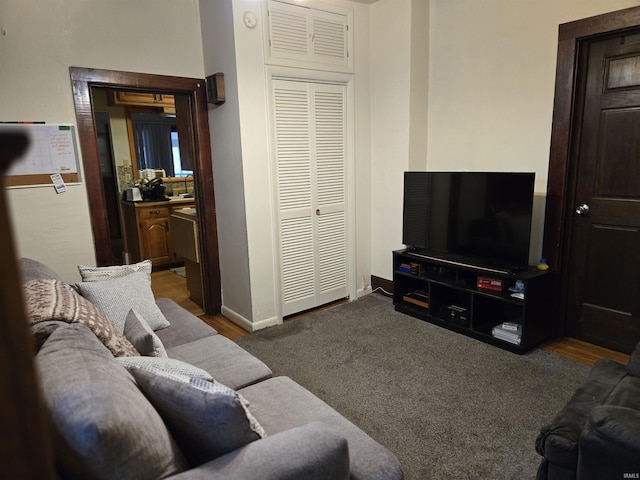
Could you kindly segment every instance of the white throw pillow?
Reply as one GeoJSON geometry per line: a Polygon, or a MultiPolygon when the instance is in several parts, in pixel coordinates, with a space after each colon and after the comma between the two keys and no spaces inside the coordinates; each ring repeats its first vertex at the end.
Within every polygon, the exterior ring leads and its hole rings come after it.
{"type": "Polygon", "coordinates": [[[169,376],[177,380],[184,380],[185,377],[188,384],[190,378],[202,380],[211,382],[213,379],[211,375],[203,369],[182,361],[176,359],[156,357],[138,356],[129,356],[126,361],[120,359],[125,357],[118,357],[118,361],[128,370],[137,369],[141,369],[157,375],[169,376]]]}
{"type": "Polygon", "coordinates": [[[150,281],[152,269],[152,262],[149,260],[145,260],[134,264],[117,266],[94,267],[90,267],[82,265],[77,265],[77,267],[83,282],[91,282],[107,280],[109,279],[122,277],[134,272],[140,271],[145,272],[150,281]]]}

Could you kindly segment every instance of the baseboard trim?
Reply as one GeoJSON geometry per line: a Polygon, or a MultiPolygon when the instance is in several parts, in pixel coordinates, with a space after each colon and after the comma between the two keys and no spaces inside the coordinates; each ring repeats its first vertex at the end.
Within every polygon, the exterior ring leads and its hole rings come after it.
{"type": "Polygon", "coordinates": [[[242,328],[250,332],[262,329],[271,326],[277,325],[282,323],[277,317],[273,317],[256,322],[252,322],[236,312],[223,305],[221,309],[221,314],[242,328]]]}
{"type": "Polygon", "coordinates": [[[368,295],[372,293],[372,287],[370,286],[365,287],[367,288],[362,289],[362,288],[357,290],[356,293],[356,299],[358,299],[361,297],[368,295]]]}
{"type": "Polygon", "coordinates": [[[393,281],[372,275],[371,276],[371,288],[374,293],[379,293],[386,296],[393,297],[394,288],[393,281]]]}

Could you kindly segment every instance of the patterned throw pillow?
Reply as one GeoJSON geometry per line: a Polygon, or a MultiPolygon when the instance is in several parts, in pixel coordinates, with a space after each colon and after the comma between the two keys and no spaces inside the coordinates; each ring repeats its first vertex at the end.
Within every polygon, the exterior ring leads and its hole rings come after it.
{"type": "Polygon", "coordinates": [[[156,357],[136,356],[131,356],[118,359],[119,362],[126,368],[131,371],[135,369],[141,369],[157,375],[174,376],[173,378],[180,380],[187,378],[187,384],[190,378],[195,378],[210,382],[214,380],[211,375],[204,370],[185,362],[176,359],[156,357]]]}
{"type": "Polygon", "coordinates": [[[156,374],[133,367],[129,372],[134,376],[139,387],[160,414],[187,458],[194,465],[199,465],[266,436],[264,430],[248,409],[240,394],[216,381],[211,382],[178,374],[156,374]]]}
{"type": "Polygon", "coordinates": [[[150,260],[145,260],[134,264],[117,266],[91,267],[80,265],[76,265],[81,276],[83,282],[92,282],[105,280],[122,277],[134,272],[141,271],[147,274],[149,280],[151,279],[152,263],[150,260]]]}
{"type": "Polygon", "coordinates": [[[69,285],[59,280],[51,279],[42,279],[38,280],[32,280],[24,284],[24,291],[27,308],[28,319],[31,325],[41,322],[54,320],[69,323],[79,323],[88,327],[115,356],[135,356],[139,354],[127,339],[116,330],[114,326],[96,306],[86,299],[82,297],[69,285]]]}
{"type": "Polygon", "coordinates": [[[124,335],[142,356],[158,357],[162,357],[166,358],[168,356],[160,338],[152,330],[144,319],[135,309],[131,309],[125,321],[124,331],[124,335]]]}
{"type": "Polygon", "coordinates": [[[135,309],[145,319],[147,323],[154,331],[170,325],[156,304],[154,296],[146,273],[140,272],[134,272],[125,276],[108,280],[93,282],[84,282],[76,284],[79,293],[97,306],[114,324],[120,333],[124,333],[124,325],[128,314],[131,309],[135,309]]]}

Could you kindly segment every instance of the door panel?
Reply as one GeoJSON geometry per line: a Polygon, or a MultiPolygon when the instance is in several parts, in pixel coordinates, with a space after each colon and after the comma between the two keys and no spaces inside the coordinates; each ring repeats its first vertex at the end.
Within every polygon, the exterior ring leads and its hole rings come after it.
{"type": "Polygon", "coordinates": [[[629,353],[640,340],[640,232],[640,80],[640,36],[636,34],[594,41],[589,44],[588,62],[581,71],[585,75],[584,104],[575,169],[575,197],[571,210],[582,204],[587,204],[590,210],[571,214],[572,222],[568,275],[567,335],[609,348],[629,353]]]}
{"type": "Polygon", "coordinates": [[[347,296],[346,199],[346,142],[345,87],[285,80],[274,80],[272,93],[273,105],[275,160],[279,217],[279,237],[281,257],[281,303],[283,316],[319,306],[347,296]]]}

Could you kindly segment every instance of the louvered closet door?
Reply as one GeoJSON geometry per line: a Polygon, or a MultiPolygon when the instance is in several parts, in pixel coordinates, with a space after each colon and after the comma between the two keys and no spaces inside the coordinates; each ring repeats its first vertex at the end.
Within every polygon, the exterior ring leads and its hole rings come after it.
{"type": "Polygon", "coordinates": [[[321,305],[347,296],[346,203],[346,158],[345,87],[341,86],[279,80],[274,80],[273,87],[274,120],[281,262],[282,311],[284,316],[321,305]]]}
{"type": "Polygon", "coordinates": [[[349,65],[348,39],[348,19],[347,15],[271,0],[269,4],[269,36],[270,55],[275,59],[284,59],[297,60],[316,64],[339,65],[345,66],[349,65]]]}

